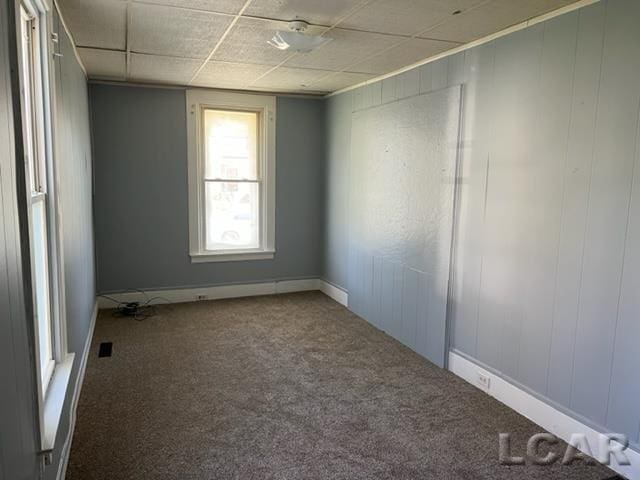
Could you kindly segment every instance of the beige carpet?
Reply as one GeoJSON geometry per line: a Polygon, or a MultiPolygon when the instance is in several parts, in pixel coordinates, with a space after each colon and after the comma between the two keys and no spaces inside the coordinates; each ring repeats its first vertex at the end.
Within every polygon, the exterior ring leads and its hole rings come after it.
{"type": "Polygon", "coordinates": [[[512,432],[516,453],[523,453],[525,439],[542,429],[448,372],[439,369],[319,292],[163,306],[155,317],[142,321],[113,317],[110,312],[100,312],[79,405],[67,480],[187,479],[440,479],[561,479],[600,480],[614,475],[610,470],[578,461],[569,466],[501,466],[498,461],[498,432],[512,432]],[[99,342],[113,342],[113,357],[98,358],[99,342]]]}

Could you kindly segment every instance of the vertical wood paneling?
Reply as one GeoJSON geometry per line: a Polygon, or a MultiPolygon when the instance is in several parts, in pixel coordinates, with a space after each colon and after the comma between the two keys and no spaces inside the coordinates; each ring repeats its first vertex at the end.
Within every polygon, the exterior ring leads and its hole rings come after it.
{"type": "Polygon", "coordinates": [[[403,267],[403,278],[402,311],[401,342],[415,350],[416,344],[417,322],[418,282],[418,272],[408,267],[403,267]]]}
{"type": "Polygon", "coordinates": [[[438,279],[436,275],[429,275],[428,282],[428,289],[426,311],[427,309],[427,322],[426,357],[436,364],[440,364],[439,359],[444,358],[446,346],[443,340],[445,337],[446,323],[437,321],[438,318],[446,317],[446,309],[447,305],[446,298],[446,292],[440,288],[442,284],[438,279]]]}
{"type": "Polygon", "coordinates": [[[590,183],[597,99],[600,78],[605,12],[605,3],[598,3],[578,12],[579,22],[574,75],[570,125],[567,143],[567,157],[563,175],[565,184],[562,202],[562,214],[558,252],[558,260],[554,299],[554,316],[549,364],[554,368],[549,368],[547,395],[553,400],[568,407],[570,402],[575,341],[575,332],[578,313],[579,292],[589,187],[590,183]]]}
{"type": "Polygon", "coordinates": [[[525,225],[526,220],[521,214],[528,187],[528,142],[536,109],[531,110],[539,79],[539,58],[542,42],[542,26],[535,28],[518,32],[507,40],[503,38],[496,42],[494,79],[496,91],[492,107],[494,126],[489,142],[489,162],[483,249],[483,260],[478,317],[477,355],[480,360],[490,365],[497,365],[501,368],[517,369],[521,315],[507,317],[512,311],[508,303],[521,301],[521,275],[517,274],[524,249],[517,255],[521,242],[526,238],[525,225]]]}
{"type": "Polygon", "coordinates": [[[362,109],[364,106],[364,102],[365,88],[359,88],[353,92],[353,111],[357,111],[362,109]]]}
{"type": "Polygon", "coordinates": [[[420,89],[420,73],[418,69],[413,69],[402,73],[397,76],[396,85],[396,99],[400,99],[418,94],[420,89]]]}
{"type": "Polygon", "coordinates": [[[432,89],[432,63],[428,63],[417,68],[419,72],[420,82],[419,93],[429,93],[432,89]]]}
{"type": "Polygon", "coordinates": [[[382,277],[383,273],[382,268],[382,258],[378,256],[373,256],[373,276],[372,301],[371,322],[378,328],[384,330],[382,314],[382,290],[383,286],[382,277]]]}
{"type": "Polygon", "coordinates": [[[373,296],[373,256],[367,253],[363,253],[362,279],[363,285],[362,308],[362,316],[367,319],[371,319],[374,318],[375,312],[375,308],[373,296]]]}
{"type": "MultiPolygon", "coordinates": [[[[527,164],[530,196],[525,199],[523,210],[528,240],[526,244],[529,257],[527,264],[524,286],[523,310],[527,312],[526,321],[521,322],[519,377],[524,384],[538,392],[546,392],[553,319],[553,303],[557,263],[562,199],[564,185],[563,176],[570,116],[578,15],[565,15],[545,22],[540,71],[540,83],[533,100],[537,105],[537,112],[527,164]],[[535,232],[545,232],[541,236],[535,232]]],[[[528,109],[536,108],[530,104],[528,109]]]]}
{"type": "Polygon", "coordinates": [[[450,86],[461,84],[463,84],[465,80],[465,52],[460,52],[449,57],[447,79],[447,85],[450,86]]]}
{"type": "MultiPolygon", "coordinates": [[[[455,268],[451,325],[451,346],[565,407],[568,412],[604,428],[628,434],[632,442],[640,442],[640,374],[637,368],[640,332],[640,276],[640,152],[640,55],[640,3],[633,0],[605,0],[448,58],[415,68],[421,94],[460,82],[465,85],[455,268]]],[[[415,306],[412,291],[403,291],[413,280],[400,273],[401,267],[382,260],[380,312],[391,334],[409,343],[407,318],[416,317],[414,349],[429,358],[436,346],[428,320],[439,299],[427,274],[417,276],[415,306]]],[[[404,91],[405,74],[382,81],[381,98],[390,101],[404,91]]]]}
{"type": "Polygon", "coordinates": [[[370,89],[371,102],[371,106],[379,106],[382,102],[382,84],[381,80],[371,84],[367,87],[370,89]]]}
{"type": "MultiPolygon", "coordinates": [[[[381,103],[384,104],[395,100],[396,96],[396,87],[397,77],[393,76],[395,77],[385,78],[382,82],[381,99],[381,103]]],[[[360,90],[359,88],[355,91],[360,90]]]]}
{"type": "Polygon", "coordinates": [[[395,280],[394,271],[394,265],[390,262],[384,259],[382,261],[382,282],[381,305],[381,328],[391,335],[392,322],[393,318],[393,305],[395,280]]]}
{"type": "Polygon", "coordinates": [[[487,160],[489,156],[489,144],[493,128],[494,120],[490,113],[494,105],[494,68],[495,44],[491,43],[465,52],[465,68],[468,81],[465,86],[460,174],[456,257],[454,261],[456,288],[454,296],[455,306],[454,310],[455,317],[452,321],[452,346],[473,356],[477,354],[476,347],[478,327],[478,306],[483,254],[483,241],[487,168],[487,160]]]}
{"type": "Polygon", "coordinates": [[[614,431],[626,434],[631,441],[640,443],[640,370],[638,366],[638,344],[640,337],[640,172],[640,117],[636,138],[635,164],[633,171],[633,184],[623,267],[622,286],[618,316],[613,363],[611,367],[611,386],[609,391],[608,408],[606,425],[614,431]]]}
{"type": "Polygon", "coordinates": [[[391,321],[388,333],[393,337],[400,340],[402,328],[402,307],[404,282],[404,275],[403,277],[404,270],[402,265],[395,263],[393,265],[393,279],[392,312],[391,321]]]}
{"type": "Polygon", "coordinates": [[[637,54],[640,37],[638,22],[640,15],[640,4],[634,0],[615,0],[607,3],[603,62],[595,137],[593,168],[588,213],[576,342],[579,347],[575,352],[572,398],[571,408],[601,425],[605,422],[608,398],[611,370],[625,241],[627,230],[628,211],[640,95],[637,82],[640,77],[640,60],[637,54]]]}
{"type": "Polygon", "coordinates": [[[0,4],[0,387],[0,478],[12,479],[23,478],[36,478],[39,473],[39,464],[37,454],[35,388],[34,365],[30,354],[27,310],[24,301],[25,292],[23,287],[20,233],[18,213],[18,194],[16,182],[16,161],[13,101],[12,93],[16,91],[12,87],[9,46],[9,36],[16,33],[8,24],[13,13],[8,1],[0,4]]]}
{"type": "Polygon", "coordinates": [[[429,307],[429,278],[427,273],[419,272],[418,276],[416,316],[417,320],[415,350],[421,355],[428,358],[428,345],[427,341],[429,337],[428,323],[429,307]]]}
{"type": "Polygon", "coordinates": [[[447,86],[448,67],[449,61],[449,57],[445,57],[431,63],[432,67],[432,75],[431,88],[433,91],[441,89],[447,86]]]}
{"type": "MultiPolygon", "coordinates": [[[[504,126],[510,139],[503,139],[503,128],[497,128],[494,132],[491,157],[493,176],[489,178],[490,189],[488,199],[495,199],[499,203],[487,205],[488,216],[496,222],[491,230],[492,236],[498,243],[493,253],[501,284],[494,285],[494,292],[504,291],[503,302],[495,295],[491,304],[502,304],[495,307],[502,321],[502,332],[498,340],[501,346],[500,369],[510,376],[522,379],[524,384],[533,381],[522,372],[523,364],[529,361],[528,352],[523,350],[523,342],[536,344],[536,338],[528,338],[524,330],[534,316],[530,310],[532,289],[530,284],[531,278],[523,273],[534,267],[535,238],[533,234],[533,215],[539,215],[541,211],[537,206],[535,177],[540,167],[540,162],[535,153],[536,143],[534,138],[539,127],[541,79],[541,60],[543,56],[546,25],[538,25],[514,36],[512,56],[513,70],[508,84],[495,82],[498,90],[515,88],[513,104],[505,107],[506,116],[499,116],[503,121],[512,125],[504,126]],[[504,195],[491,195],[491,191],[500,192],[504,195]]],[[[491,264],[485,263],[483,273],[492,270],[491,264]]]]}
{"type": "Polygon", "coordinates": [[[348,243],[347,252],[347,284],[346,286],[349,292],[348,299],[348,308],[353,311],[356,312],[357,297],[356,280],[357,259],[356,250],[351,238],[348,243]]]}

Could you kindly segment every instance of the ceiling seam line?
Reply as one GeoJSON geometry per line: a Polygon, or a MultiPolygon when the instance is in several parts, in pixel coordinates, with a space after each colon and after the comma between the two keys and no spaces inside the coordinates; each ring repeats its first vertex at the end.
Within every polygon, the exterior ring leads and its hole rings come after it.
{"type": "Polygon", "coordinates": [[[177,10],[186,11],[197,13],[205,13],[223,16],[232,17],[240,15],[238,14],[209,10],[198,8],[187,7],[178,5],[168,4],[163,4],[155,2],[138,0],[129,0],[131,3],[143,6],[157,7],[162,8],[168,8],[177,10]]]}
{"type": "Polygon", "coordinates": [[[189,81],[188,84],[190,85],[195,79],[204,69],[215,53],[229,34],[244,12],[248,7],[253,0],[246,0],[246,1],[240,10],[235,16],[210,53],[205,59],[203,63],[196,71],[189,81]]]}
{"type": "MultiPolygon", "coordinates": [[[[362,64],[378,56],[388,52],[395,48],[405,44],[414,39],[423,40],[432,40],[419,37],[419,36],[437,27],[437,25],[419,31],[406,38],[402,41],[388,47],[376,53],[364,58],[360,61],[353,65],[353,67],[357,67],[357,65],[362,64]]],[[[461,43],[442,40],[438,40],[436,41],[452,43],[451,50],[465,44],[461,43]]],[[[467,10],[465,12],[471,11],[483,5],[489,4],[492,0],[485,0],[487,1],[478,4],[478,5],[467,10]]],[[[327,76],[318,79],[310,84],[311,86],[327,77],[327,76]]],[[[333,73],[345,73],[345,69],[343,69],[338,72],[333,73]]],[[[449,50],[445,50],[441,54],[449,50]]],[[[352,73],[358,73],[357,71],[352,73]]],[[[383,73],[378,75],[384,75],[383,73]]]]}
{"type": "Polygon", "coordinates": [[[577,0],[576,2],[529,19],[472,41],[463,43],[459,46],[452,49],[435,54],[401,68],[383,74],[379,74],[374,78],[328,93],[324,98],[328,98],[369,85],[400,74],[426,64],[434,62],[442,58],[448,57],[490,42],[520,30],[556,17],[596,3],[602,0],[577,0]]]}

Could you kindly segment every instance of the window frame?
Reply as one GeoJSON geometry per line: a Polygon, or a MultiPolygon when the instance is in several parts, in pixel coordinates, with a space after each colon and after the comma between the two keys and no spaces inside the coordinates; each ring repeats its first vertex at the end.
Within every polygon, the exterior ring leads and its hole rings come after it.
{"type": "MultiPolygon", "coordinates": [[[[47,365],[48,371],[44,382],[40,362],[40,331],[37,315],[33,315],[35,364],[38,396],[37,414],[39,422],[40,453],[53,451],[75,355],[68,352],[61,224],[60,220],[59,181],[55,157],[56,144],[54,135],[55,101],[55,79],[54,62],[50,60],[55,53],[52,14],[47,0],[20,0],[17,5],[16,14],[18,42],[18,58],[23,134],[23,142],[32,141],[38,154],[34,187],[30,173],[32,160],[24,157],[28,231],[29,256],[33,259],[33,237],[32,206],[41,201],[45,207],[46,251],[46,281],[48,285],[49,324],[52,359],[47,365]],[[23,34],[25,26],[29,29],[31,21],[30,41],[27,46],[31,64],[25,73],[23,34]],[[29,127],[31,132],[25,133],[29,127]]],[[[35,269],[32,259],[30,279],[34,314],[37,312],[36,302],[35,269]]]]}
{"type": "Polygon", "coordinates": [[[257,260],[273,259],[275,254],[275,213],[276,137],[275,133],[276,117],[276,96],[233,93],[200,89],[186,91],[186,103],[188,146],[189,233],[189,253],[192,263],[257,260]],[[204,185],[205,175],[204,110],[214,110],[252,112],[258,113],[258,133],[257,164],[260,205],[259,216],[259,232],[260,244],[258,248],[240,249],[206,250],[206,218],[204,185]]]}

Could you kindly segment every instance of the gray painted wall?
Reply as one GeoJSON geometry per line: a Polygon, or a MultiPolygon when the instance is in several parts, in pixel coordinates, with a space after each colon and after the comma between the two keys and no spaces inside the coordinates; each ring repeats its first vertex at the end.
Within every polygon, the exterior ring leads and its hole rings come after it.
{"type": "Polygon", "coordinates": [[[53,465],[46,467],[45,478],[51,480],[56,478],[61,452],[69,430],[71,400],[78,380],[79,366],[89,331],[91,318],[95,303],[95,261],[93,231],[92,166],[90,123],[88,88],[86,78],[74,55],[72,44],[55,14],[54,19],[54,30],[59,33],[59,51],[62,57],[55,57],[57,120],[55,134],[59,149],[57,155],[60,182],[59,193],[61,204],[62,225],[68,349],[76,355],[61,421],[55,444],[53,465]]]}
{"type": "Polygon", "coordinates": [[[329,99],[327,106],[327,188],[324,277],[329,281],[346,288],[348,257],[348,188],[350,133],[351,112],[391,99],[457,84],[464,84],[463,141],[451,330],[451,347],[577,418],[601,429],[626,433],[637,446],[640,433],[640,369],[636,368],[640,352],[640,139],[639,135],[640,79],[640,2],[633,0],[607,0],[379,82],[329,99]]]}
{"type": "Polygon", "coordinates": [[[395,100],[353,112],[352,119],[351,172],[349,190],[349,308],[359,315],[438,365],[444,367],[446,352],[446,317],[453,224],[455,184],[460,123],[461,87],[457,86],[395,100]]]}
{"type": "Polygon", "coordinates": [[[0,2],[0,9],[0,386],[0,480],[30,480],[37,477],[40,467],[36,457],[37,445],[37,424],[35,396],[35,364],[30,348],[33,331],[30,327],[30,315],[27,311],[22,272],[29,270],[29,265],[22,266],[16,174],[16,157],[22,154],[14,149],[14,112],[13,95],[17,93],[16,84],[12,84],[10,65],[17,61],[15,50],[15,28],[7,22],[13,15],[13,5],[8,2],[0,2]]]}
{"type": "Polygon", "coordinates": [[[272,260],[218,263],[191,264],[188,250],[187,138],[184,90],[91,84],[91,97],[96,176],[95,204],[98,289],[101,293],[131,289],[173,288],[300,278],[318,277],[321,269],[323,170],[324,146],[324,103],[320,100],[279,97],[277,101],[276,154],[276,257],[272,260]]]}
{"type": "MultiPolygon", "coordinates": [[[[24,297],[30,297],[28,274],[23,282],[22,271],[28,271],[28,263],[24,267],[21,246],[18,216],[18,198],[26,193],[16,191],[17,178],[24,178],[21,171],[20,151],[16,155],[12,99],[18,101],[17,92],[10,84],[8,51],[15,57],[15,44],[9,49],[7,42],[16,31],[6,23],[11,2],[2,2],[0,7],[0,178],[0,383],[3,389],[0,398],[0,479],[15,480],[40,478],[42,462],[38,454],[35,369],[32,350],[33,342],[32,311],[24,297]]],[[[95,298],[93,258],[91,191],[91,164],[87,89],[84,75],[75,59],[69,39],[58,26],[58,19],[54,17],[54,30],[60,33],[59,51],[64,57],[56,57],[55,67],[59,85],[55,95],[58,107],[58,128],[55,134],[61,145],[57,159],[61,173],[61,208],[63,229],[68,341],[69,351],[77,353],[53,457],[53,464],[44,468],[43,477],[49,479],[56,479],[62,447],[69,431],[71,394],[77,381],[79,363],[87,336],[95,298]]]]}

